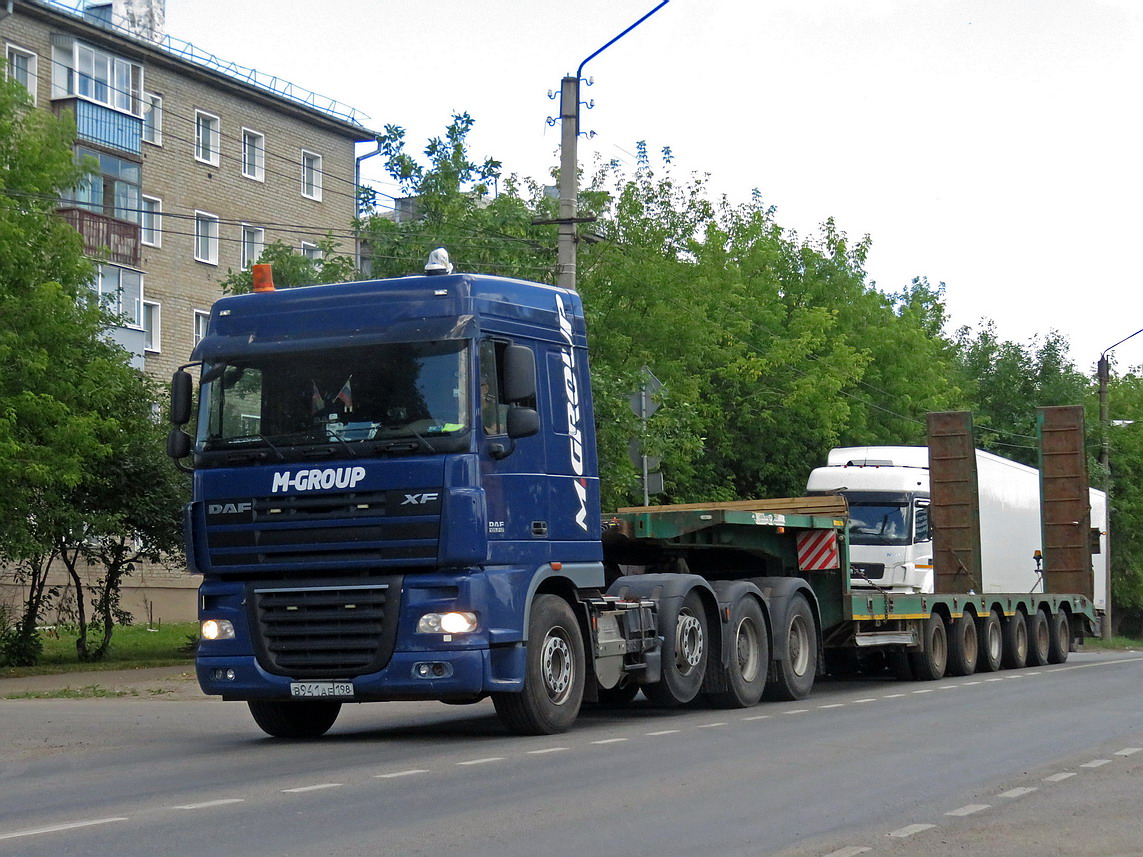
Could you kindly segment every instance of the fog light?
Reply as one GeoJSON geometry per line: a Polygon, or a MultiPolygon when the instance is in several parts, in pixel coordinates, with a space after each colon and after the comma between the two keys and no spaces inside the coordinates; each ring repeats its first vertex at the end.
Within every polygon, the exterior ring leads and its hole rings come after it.
{"type": "Polygon", "coordinates": [[[470,633],[478,629],[478,621],[475,613],[467,612],[450,612],[446,613],[432,613],[423,615],[419,620],[417,626],[417,633],[445,634],[470,633]]]}
{"type": "Polygon", "coordinates": [[[210,641],[234,639],[236,635],[234,627],[231,621],[227,620],[221,620],[209,619],[201,622],[200,633],[202,639],[210,641]]]}
{"type": "Polygon", "coordinates": [[[217,681],[234,681],[236,677],[235,671],[231,668],[219,669],[212,670],[212,677],[217,681]]]}
{"type": "Polygon", "coordinates": [[[451,664],[443,662],[421,662],[414,665],[413,669],[413,673],[415,677],[423,679],[448,678],[453,677],[453,670],[451,664]]]}

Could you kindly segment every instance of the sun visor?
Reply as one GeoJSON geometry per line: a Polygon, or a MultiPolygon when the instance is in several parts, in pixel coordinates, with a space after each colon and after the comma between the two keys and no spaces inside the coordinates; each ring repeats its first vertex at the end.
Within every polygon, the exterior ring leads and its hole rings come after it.
{"type": "Polygon", "coordinates": [[[413,319],[395,322],[385,328],[351,331],[335,336],[315,336],[296,331],[282,332],[276,330],[265,335],[254,333],[237,333],[233,335],[212,334],[203,338],[192,351],[191,360],[209,363],[233,362],[238,359],[289,353],[298,351],[325,350],[378,344],[422,342],[473,338],[476,332],[475,316],[468,314],[456,317],[413,319]]]}

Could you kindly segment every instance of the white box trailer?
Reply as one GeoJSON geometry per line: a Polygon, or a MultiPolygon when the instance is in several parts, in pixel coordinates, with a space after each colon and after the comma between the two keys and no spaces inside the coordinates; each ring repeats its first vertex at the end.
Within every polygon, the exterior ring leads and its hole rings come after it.
{"type": "MultiPolygon", "coordinates": [[[[933,549],[928,513],[929,495],[928,447],[869,446],[836,448],[829,452],[826,466],[812,470],[807,485],[807,494],[842,494],[849,502],[852,582],[853,588],[875,588],[898,592],[934,592],[933,549]]],[[[979,495],[982,581],[964,580],[963,592],[1043,592],[1043,581],[1033,554],[1042,549],[1039,471],[984,451],[976,450],[979,495]]],[[[1105,493],[1090,488],[1091,526],[1100,530],[1100,554],[1093,554],[1095,607],[1101,611],[1106,605],[1107,514],[1105,493]]]]}

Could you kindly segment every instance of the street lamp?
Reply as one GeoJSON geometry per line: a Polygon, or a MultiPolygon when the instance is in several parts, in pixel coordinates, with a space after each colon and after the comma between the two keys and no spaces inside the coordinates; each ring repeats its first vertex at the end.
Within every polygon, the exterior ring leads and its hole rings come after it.
{"type": "MultiPolygon", "coordinates": [[[[1104,489],[1109,498],[1111,489],[1109,463],[1109,429],[1110,421],[1108,395],[1109,377],[1109,362],[1107,355],[1119,345],[1142,333],[1143,329],[1140,329],[1103,350],[1097,365],[1099,388],[1101,446],[1099,456],[1099,461],[1104,489]]],[[[1106,640],[1110,640],[1112,635],[1111,606],[1112,599],[1111,586],[1111,541],[1109,532],[1107,541],[1108,551],[1105,570],[1106,598],[1102,636],[1106,640]]],[[[1110,531],[1110,498],[1108,508],[1108,528],[1110,531]]]]}

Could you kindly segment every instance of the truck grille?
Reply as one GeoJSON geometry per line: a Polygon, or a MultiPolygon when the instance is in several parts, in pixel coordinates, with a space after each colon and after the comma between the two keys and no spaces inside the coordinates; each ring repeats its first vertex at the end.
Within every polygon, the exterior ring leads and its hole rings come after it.
{"type": "Polygon", "coordinates": [[[295,582],[259,583],[251,585],[247,600],[252,609],[259,663],[270,673],[299,677],[343,677],[378,671],[388,663],[394,647],[402,577],[388,577],[301,584],[295,582]]]}
{"type": "Polygon", "coordinates": [[[851,579],[856,582],[864,580],[881,580],[884,576],[885,568],[884,564],[876,563],[851,563],[851,579]]]}

